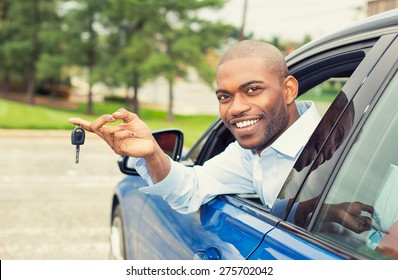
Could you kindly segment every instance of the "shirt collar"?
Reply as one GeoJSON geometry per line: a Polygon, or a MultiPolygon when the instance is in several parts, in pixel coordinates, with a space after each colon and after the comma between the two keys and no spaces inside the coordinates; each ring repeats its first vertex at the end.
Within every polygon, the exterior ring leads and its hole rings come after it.
{"type": "Polygon", "coordinates": [[[279,153],[283,154],[292,158],[295,158],[306,143],[318,124],[321,118],[316,108],[314,103],[311,101],[302,101],[296,102],[298,113],[299,111],[300,118],[291,125],[278,139],[262,152],[262,154],[271,148],[275,150],[279,153]]]}

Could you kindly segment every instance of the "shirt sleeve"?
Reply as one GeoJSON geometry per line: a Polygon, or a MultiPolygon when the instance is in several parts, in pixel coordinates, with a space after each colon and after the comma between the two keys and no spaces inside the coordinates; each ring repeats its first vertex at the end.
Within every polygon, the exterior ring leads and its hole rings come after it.
{"type": "Polygon", "coordinates": [[[145,179],[149,186],[140,188],[143,193],[159,195],[170,204],[172,208],[182,213],[190,213],[198,210],[201,205],[211,200],[216,196],[221,194],[238,193],[254,193],[252,179],[250,151],[245,151],[236,143],[231,143],[224,152],[209,160],[202,166],[187,167],[180,163],[171,160],[171,170],[167,177],[154,185],[150,177],[144,159],[139,159],[136,164],[136,168],[140,175],[145,179]]]}

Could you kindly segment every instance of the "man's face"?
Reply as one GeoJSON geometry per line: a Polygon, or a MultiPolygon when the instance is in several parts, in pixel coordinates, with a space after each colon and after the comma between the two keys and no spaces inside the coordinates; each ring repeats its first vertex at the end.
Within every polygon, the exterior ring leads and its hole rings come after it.
{"type": "Polygon", "coordinates": [[[252,149],[259,153],[273,142],[289,126],[289,120],[288,105],[285,99],[285,92],[286,90],[285,81],[281,82],[277,77],[268,71],[261,60],[257,58],[245,58],[243,59],[237,59],[225,62],[218,67],[216,80],[217,84],[216,96],[219,101],[219,107],[220,115],[224,123],[230,130],[238,142],[243,148],[252,149]]]}

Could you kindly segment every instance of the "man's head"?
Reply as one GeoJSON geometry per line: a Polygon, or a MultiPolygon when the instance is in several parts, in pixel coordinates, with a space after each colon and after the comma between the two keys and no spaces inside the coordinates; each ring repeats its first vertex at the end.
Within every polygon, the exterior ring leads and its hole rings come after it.
{"type": "Polygon", "coordinates": [[[220,115],[224,123],[231,131],[241,146],[248,149],[252,149],[258,153],[271,144],[299,117],[294,101],[298,92],[298,84],[296,79],[289,75],[284,58],[280,51],[272,45],[258,41],[246,40],[240,42],[227,51],[221,59],[217,69],[217,88],[216,93],[219,103],[220,115]]]}
{"type": "Polygon", "coordinates": [[[257,58],[261,59],[264,64],[264,67],[271,73],[280,78],[281,81],[288,76],[288,71],[285,60],[281,52],[274,46],[270,44],[259,41],[251,40],[245,40],[241,41],[230,48],[221,58],[218,64],[218,68],[224,63],[233,60],[238,59],[253,58],[257,58]]]}

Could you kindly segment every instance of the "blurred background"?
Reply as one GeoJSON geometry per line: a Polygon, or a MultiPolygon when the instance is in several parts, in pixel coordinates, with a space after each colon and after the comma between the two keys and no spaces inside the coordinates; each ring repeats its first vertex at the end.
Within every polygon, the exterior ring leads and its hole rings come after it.
{"type": "Polygon", "coordinates": [[[398,0],[338,0],[330,1],[308,0],[102,0],[0,0],[0,246],[0,259],[107,259],[109,251],[109,218],[112,189],[123,176],[118,169],[116,162],[118,157],[97,137],[89,135],[81,148],[80,163],[74,164],[75,151],[70,142],[71,125],[66,121],[70,117],[79,117],[90,120],[123,107],[137,113],[154,129],[173,127],[181,129],[185,135],[185,148],[189,148],[218,115],[218,106],[214,93],[215,69],[219,58],[229,46],[243,39],[256,39],[270,42],[287,54],[308,42],[369,16],[398,7],[398,0]]]}

